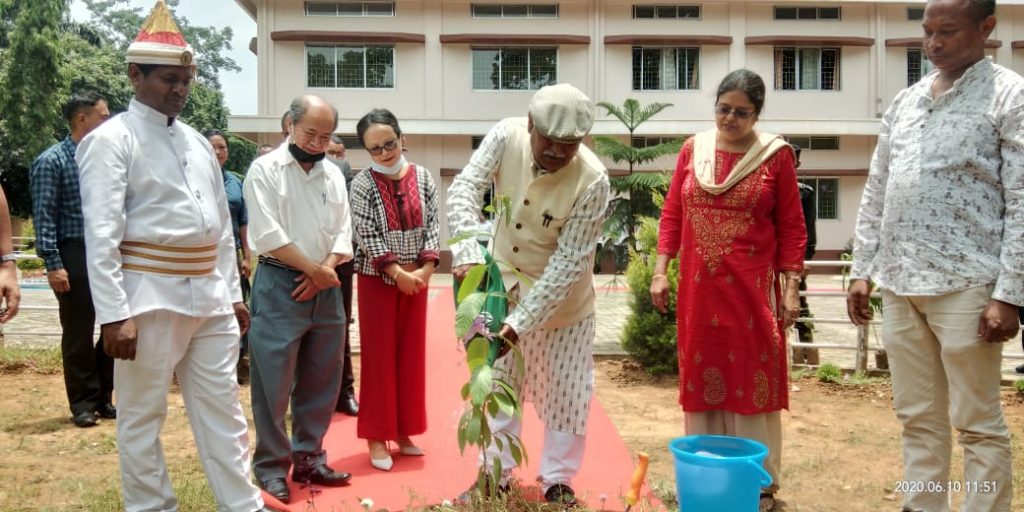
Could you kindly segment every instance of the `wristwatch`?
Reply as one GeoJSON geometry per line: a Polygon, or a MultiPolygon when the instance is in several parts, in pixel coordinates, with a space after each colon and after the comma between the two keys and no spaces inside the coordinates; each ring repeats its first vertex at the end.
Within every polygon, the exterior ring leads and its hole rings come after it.
{"type": "Polygon", "coordinates": [[[14,253],[8,253],[10,254],[0,255],[0,264],[6,263],[6,262],[10,261],[14,261],[18,258],[17,257],[14,253]]]}

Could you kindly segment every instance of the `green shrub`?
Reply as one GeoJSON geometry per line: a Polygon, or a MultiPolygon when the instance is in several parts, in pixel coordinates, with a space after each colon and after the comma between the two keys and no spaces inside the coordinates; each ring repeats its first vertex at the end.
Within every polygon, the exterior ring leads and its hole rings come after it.
{"type": "Polygon", "coordinates": [[[1024,394],[1024,379],[1020,379],[1015,381],[1014,386],[1017,392],[1021,394],[1024,394]]]}
{"type": "Polygon", "coordinates": [[[668,313],[663,314],[655,308],[651,300],[649,291],[656,255],[658,221],[645,216],[641,221],[637,237],[641,252],[631,252],[626,274],[631,294],[629,305],[631,314],[625,325],[621,346],[652,375],[678,373],[676,329],[676,294],[678,278],[678,260],[673,260],[669,265],[667,274],[670,287],[668,306],[668,313]]]}
{"type": "Polygon", "coordinates": [[[840,382],[842,378],[842,373],[839,367],[831,363],[826,363],[819,367],[816,372],[816,376],[821,382],[834,383],[840,382]]]}
{"type": "Polygon", "coordinates": [[[36,258],[26,259],[18,260],[17,264],[17,268],[24,272],[37,270],[44,269],[45,265],[42,259],[36,258]]]}

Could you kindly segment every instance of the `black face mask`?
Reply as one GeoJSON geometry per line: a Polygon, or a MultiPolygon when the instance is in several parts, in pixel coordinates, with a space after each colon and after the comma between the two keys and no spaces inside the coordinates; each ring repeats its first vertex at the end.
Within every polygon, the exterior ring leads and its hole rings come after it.
{"type": "Polygon", "coordinates": [[[301,149],[294,143],[290,143],[288,149],[292,156],[301,163],[315,163],[325,159],[326,153],[311,154],[301,149]]]}

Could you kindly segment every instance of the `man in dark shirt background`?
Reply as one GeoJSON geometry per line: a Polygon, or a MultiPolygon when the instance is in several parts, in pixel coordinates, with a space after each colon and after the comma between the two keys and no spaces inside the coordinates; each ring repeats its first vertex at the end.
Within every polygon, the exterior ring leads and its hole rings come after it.
{"type": "Polygon", "coordinates": [[[106,101],[96,92],[74,93],[63,107],[63,114],[70,126],[70,134],[38,156],[30,169],[30,188],[33,204],[33,223],[36,233],[36,252],[45,262],[49,284],[59,303],[59,316],[62,329],[61,349],[65,385],[74,424],[82,428],[95,426],[100,418],[114,419],[117,412],[111,402],[113,386],[113,360],[105,353],[102,338],[93,346],[95,315],[86,266],[83,218],[78,169],[75,159],[76,146],[84,137],[110,117],[106,101]]]}
{"type": "MultiPolygon", "coordinates": [[[[343,329],[344,343],[343,355],[344,359],[341,388],[335,410],[350,416],[357,416],[359,408],[355,395],[354,387],[355,381],[351,361],[351,342],[350,337],[351,327],[355,320],[352,310],[353,282],[354,277],[354,258],[335,268],[341,283],[341,287],[346,318],[346,323],[343,329]]],[[[341,169],[347,184],[350,189],[354,173],[350,163],[345,158],[346,149],[342,136],[334,133],[326,152],[327,158],[341,169]]],[[[358,252],[358,247],[353,240],[353,250],[358,252]]]]}
{"type": "MultiPolygon", "coordinates": [[[[805,260],[812,260],[814,256],[816,247],[816,192],[813,187],[805,183],[799,183],[799,189],[806,226],[807,240],[805,255],[805,260]]],[[[819,361],[818,350],[799,347],[793,347],[793,357],[792,363],[817,365],[819,361]]],[[[813,326],[806,322],[796,322],[799,342],[813,343],[813,326]]],[[[807,296],[801,295],[800,300],[800,317],[809,318],[810,314],[807,296]]],[[[797,145],[793,145],[794,152],[796,158],[795,165],[798,169],[801,164],[800,159],[802,148],[797,145]]],[[[805,279],[800,280],[799,289],[802,293],[807,291],[806,277],[807,267],[805,267],[805,279]]]]}

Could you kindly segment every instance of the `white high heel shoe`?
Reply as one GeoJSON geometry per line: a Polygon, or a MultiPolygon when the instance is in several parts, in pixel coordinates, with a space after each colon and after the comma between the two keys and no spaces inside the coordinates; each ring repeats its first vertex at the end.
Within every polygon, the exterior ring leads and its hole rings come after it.
{"type": "Polygon", "coordinates": [[[405,447],[400,447],[399,453],[404,456],[424,456],[423,450],[416,446],[407,446],[405,447]]]}
{"type": "Polygon", "coordinates": [[[390,449],[388,443],[385,442],[384,445],[388,455],[383,458],[375,458],[371,455],[370,457],[371,465],[375,468],[382,471],[391,471],[394,464],[393,459],[390,454],[390,449]]]}
{"type": "Polygon", "coordinates": [[[405,456],[423,456],[424,452],[414,444],[411,438],[407,436],[400,436],[400,439],[396,440],[399,445],[399,454],[405,456]],[[405,446],[402,446],[402,442],[409,443],[405,446]]]}

